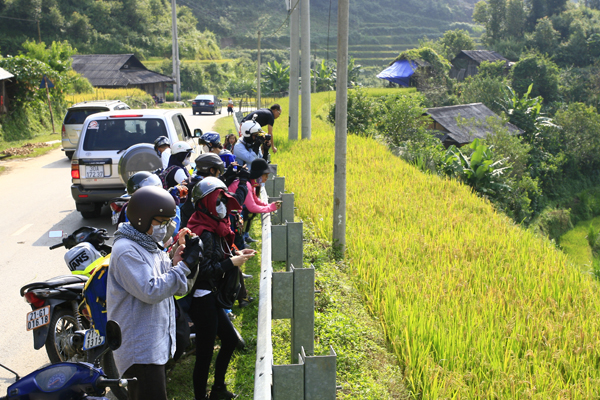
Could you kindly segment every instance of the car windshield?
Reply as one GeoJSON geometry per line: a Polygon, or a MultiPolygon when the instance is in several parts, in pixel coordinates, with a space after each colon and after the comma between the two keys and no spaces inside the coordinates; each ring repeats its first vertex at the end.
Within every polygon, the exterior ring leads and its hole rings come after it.
{"type": "Polygon", "coordinates": [[[112,119],[92,120],[88,125],[85,134],[83,146],[83,150],[89,151],[94,150],[119,150],[127,148],[135,144],[144,143],[152,144],[157,137],[162,136],[168,136],[163,121],[159,119],[142,119],[110,118],[112,119]]]}
{"type": "Polygon", "coordinates": [[[72,109],[68,111],[65,117],[64,122],[65,125],[74,124],[78,124],[78,125],[82,124],[88,116],[97,113],[110,110],[107,108],[94,108],[88,109],[78,108],[76,109],[72,109]]]}

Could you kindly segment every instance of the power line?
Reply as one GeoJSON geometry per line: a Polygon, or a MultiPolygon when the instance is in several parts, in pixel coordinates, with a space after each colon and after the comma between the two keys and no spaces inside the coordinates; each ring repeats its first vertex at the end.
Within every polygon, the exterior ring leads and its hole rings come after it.
{"type": "Polygon", "coordinates": [[[21,18],[10,17],[4,16],[0,16],[0,18],[15,20],[26,21],[34,22],[38,22],[38,20],[25,19],[21,18]]]}

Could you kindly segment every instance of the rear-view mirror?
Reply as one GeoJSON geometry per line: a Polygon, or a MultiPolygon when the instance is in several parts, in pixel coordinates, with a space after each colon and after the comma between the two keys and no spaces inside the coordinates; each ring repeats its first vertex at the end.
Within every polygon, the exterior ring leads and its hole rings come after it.
{"type": "Polygon", "coordinates": [[[194,131],[194,137],[198,137],[202,136],[203,133],[201,129],[200,128],[196,128],[194,131]]]}

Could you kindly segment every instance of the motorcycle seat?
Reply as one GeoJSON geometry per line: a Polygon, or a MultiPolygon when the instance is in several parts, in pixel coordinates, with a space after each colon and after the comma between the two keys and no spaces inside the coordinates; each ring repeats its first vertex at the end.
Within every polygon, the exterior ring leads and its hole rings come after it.
{"type": "Polygon", "coordinates": [[[87,282],[88,277],[84,275],[64,275],[62,276],[55,277],[46,281],[40,282],[34,282],[26,285],[21,288],[20,292],[22,297],[27,289],[49,288],[53,288],[61,286],[83,283],[87,282]]]}

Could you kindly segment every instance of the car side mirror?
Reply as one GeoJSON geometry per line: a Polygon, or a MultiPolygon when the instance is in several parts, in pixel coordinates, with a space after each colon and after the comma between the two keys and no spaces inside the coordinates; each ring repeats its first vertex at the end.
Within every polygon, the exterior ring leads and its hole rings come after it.
{"type": "Polygon", "coordinates": [[[193,136],[195,137],[199,137],[202,136],[203,133],[201,129],[199,128],[197,128],[195,129],[194,130],[193,136]]]}

